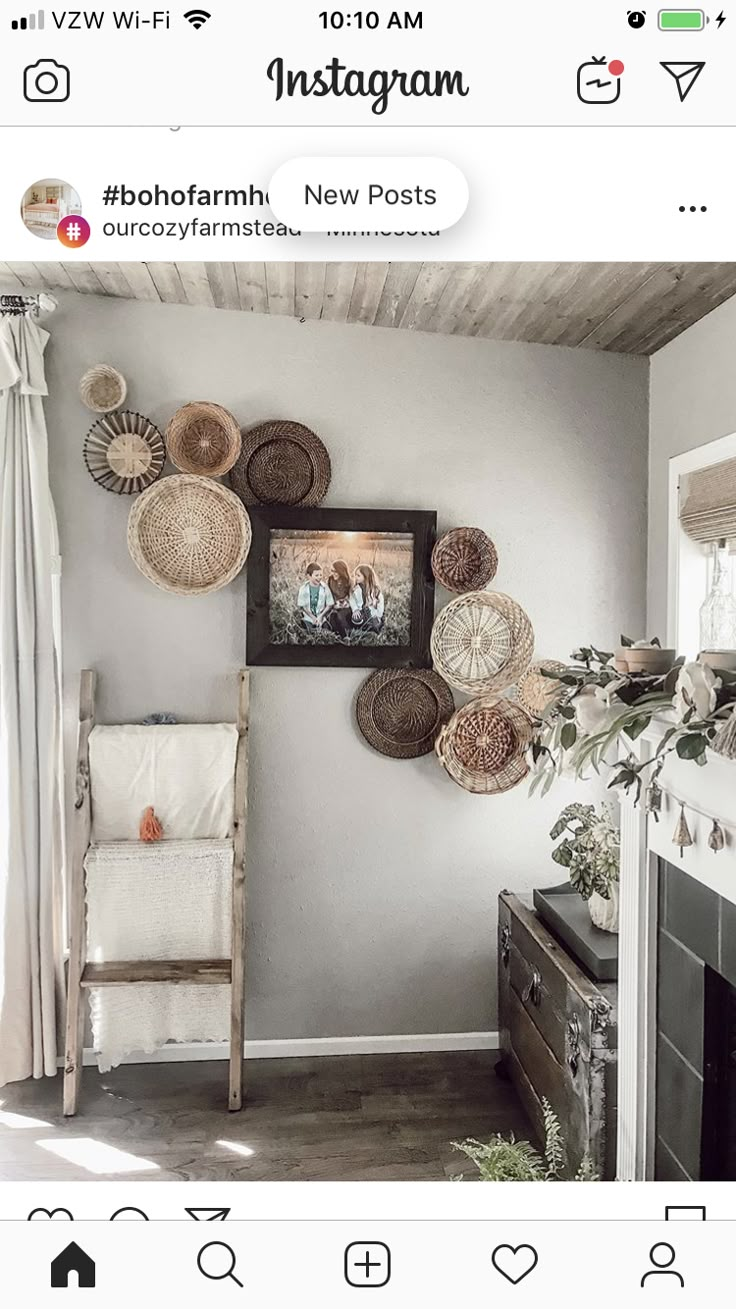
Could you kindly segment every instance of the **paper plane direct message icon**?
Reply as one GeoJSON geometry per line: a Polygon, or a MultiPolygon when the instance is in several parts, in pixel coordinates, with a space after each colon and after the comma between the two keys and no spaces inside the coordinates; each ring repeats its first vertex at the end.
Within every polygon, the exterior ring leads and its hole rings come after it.
{"type": "Polygon", "coordinates": [[[197,1221],[224,1221],[228,1216],[230,1212],[230,1207],[185,1207],[185,1212],[192,1218],[197,1221]]]}
{"type": "Polygon", "coordinates": [[[695,61],[681,62],[662,62],[661,66],[675,81],[680,102],[684,102],[705,67],[705,61],[695,61]]]}

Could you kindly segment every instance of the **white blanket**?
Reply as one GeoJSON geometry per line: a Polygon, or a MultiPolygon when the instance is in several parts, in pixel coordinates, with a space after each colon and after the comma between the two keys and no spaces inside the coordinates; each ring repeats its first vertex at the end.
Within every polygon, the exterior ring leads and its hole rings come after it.
{"type": "MultiPolygon", "coordinates": [[[[230,958],[233,841],[163,841],[153,844],[122,842],[91,845],[85,858],[87,909],[87,959],[92,962],[187,958],[230,958]]],[[[101,1072],[107,1072],[134,1051],[150,1053],[169,1042],[226,1041],[229,1037],[230,991],[229,985],[136,984],[90,989],[93,1042],[101,1072]]]]}
{"type": "Polygon", "coordinates": [[[138,841],[140,822],[145,808],[152,805],[162,826],[164,839],[225,839],[233,835],[235,759],[238,735],[234,724],[206,724],[97,726],[91,731],[89,744],[92,820],[92,839],[97,842],[138,841]]]}

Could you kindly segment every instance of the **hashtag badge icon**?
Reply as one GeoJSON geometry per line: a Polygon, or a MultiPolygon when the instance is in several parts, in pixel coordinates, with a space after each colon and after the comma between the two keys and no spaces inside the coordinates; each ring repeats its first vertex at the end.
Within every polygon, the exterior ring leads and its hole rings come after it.
{"type": "Polygon", "coordinates": [[[80,215],[68,215],[60,221],[57,227],[57,237],[64,246],[70,249],[76,249],[86,244],[89,239],[91,232],[90,226],[86,219],[80,215]]]}

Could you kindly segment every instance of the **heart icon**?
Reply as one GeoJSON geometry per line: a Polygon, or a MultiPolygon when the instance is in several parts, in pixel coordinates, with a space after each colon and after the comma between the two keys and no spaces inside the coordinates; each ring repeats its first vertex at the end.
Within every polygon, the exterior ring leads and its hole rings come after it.
{"type": "Polygon", "coordinates": [[[505,1244],[495,1248],[492,1254],[492,1263],[496,1270],[507,1280],[514,1285],[518,1284],[533,1271],[539,1259],[536,1250],[528,1244],[522,1244],[516,1247],[505,1244]]]}
{"type": "Polygon", "coordinates": [[[28,1221],[41,1218],[52,1220],[62,1219],[67,1220],[73,1220],[73,1215],[67,1208],[57,1208],[50,1210],[40,1207],[31,1211],[28,1216],[28,1221]]]}

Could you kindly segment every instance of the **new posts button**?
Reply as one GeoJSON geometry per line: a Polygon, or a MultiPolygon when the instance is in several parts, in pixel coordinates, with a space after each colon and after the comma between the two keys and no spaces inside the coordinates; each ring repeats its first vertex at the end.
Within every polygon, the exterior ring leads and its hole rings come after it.
{"type": "Polygon", "coordinates": [[[268,188],[270,205],[277,218],[291,228],[310,233],[347,229],[379,232],[444,230],[459,221],[467,207],[469,196],[468,184],[462,172],[447,160],[435,157],[303,157],[290,160],[277,169],[268,188]]]}

